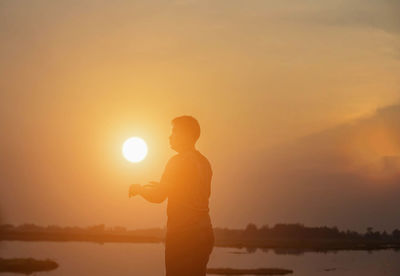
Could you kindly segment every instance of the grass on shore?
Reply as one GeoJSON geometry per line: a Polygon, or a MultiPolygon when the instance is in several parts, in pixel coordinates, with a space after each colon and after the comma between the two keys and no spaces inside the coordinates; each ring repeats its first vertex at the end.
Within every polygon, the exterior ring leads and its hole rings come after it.
{"type": "Polygon", "coordinates": [[[31,274],[35,272],[46,271],[54,270],[58,267],[57,263],[53,261],[48,259],[44,260],[37,260],[30,258],[24,258],[6,259],[0,258],[0,272],[6,272],[26,274],[31,274]]]}
{"type": "Polygon", "coordinates": [[[207,270],[207,274],[220,275],[284,275],[293,273],[293,270],[274,268],[269,268],[247,269],[242,269],[222,268],[208,268],[207,270]]]}

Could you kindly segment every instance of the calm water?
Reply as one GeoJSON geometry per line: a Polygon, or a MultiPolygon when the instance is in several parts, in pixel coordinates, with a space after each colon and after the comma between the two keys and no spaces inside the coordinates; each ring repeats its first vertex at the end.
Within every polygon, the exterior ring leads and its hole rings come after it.
{"type": "MultiPolygon", "coordinates": [[[[74,275],[78,276],[135,275],[158,276],[164,274],[164,244],[144,244],[112,243],[100,244],[80,242],[0,242],[0,257],[6,258],[19,257],[33,257],[39,259],[51,258],[57,261],[60,266],[56,271],[38,273],[34,275],[50,276],[54,275],[67,276],[74,275]]],[[[295,270],[292,275],[303,276],[328,275],[326,276],[349,275],[377,276],[386,275],[396,276],[400,275],[400,253],[392,250],[386,250],[369,252],[363,251],[340,251],[336,253],[322,253],[308,252],[300,255],[286,254],[278,254],[272,250],[264,252],[260,250],[249,254],[244,250],[225,248],[214,248],[208,267],[256,268],[261,267],[272,267],[285,268],[295,270]]],[[[14,274],[4,273],[0,275],[16,275],[14,274]]]]}

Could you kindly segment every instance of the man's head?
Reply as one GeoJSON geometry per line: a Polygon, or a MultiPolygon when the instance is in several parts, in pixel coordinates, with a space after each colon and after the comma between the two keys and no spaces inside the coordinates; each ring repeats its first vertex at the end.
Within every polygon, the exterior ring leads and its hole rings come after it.
{"type": "Polygon", "coordinates": [[[172,119],[172,132],[169,138],[169,143],[170,141],[171,148],[178,152],[179,152],[194,148],[194,146],[200,135],[200,128],[199,124],[197,120],[191,116],[182,116],[172,119]]]}

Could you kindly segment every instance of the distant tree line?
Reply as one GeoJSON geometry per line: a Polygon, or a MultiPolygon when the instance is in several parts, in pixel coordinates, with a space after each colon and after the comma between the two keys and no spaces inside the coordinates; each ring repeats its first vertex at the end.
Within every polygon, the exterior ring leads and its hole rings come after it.
{"type": "Polygon", "coordinates": [[[298,223],[294,224],[277,224],[272,227],[265,225],[260,227],[250,222],[244,230],[236,230],[224,228],[215,228],[214,232],[217,238],[232,240],[266,240],[281,239],[304,240],[316,239],[325,240],[364,240],[387,241],[400,241],[400,230],[396,229],[389,233],[385,231],[374,231],[373,227],[368,227],[365,233],[361,233],[354,231],[347,230],[345,231],[341,231],[336,227],[329,227],[325,226],[319,227],[308,227],[298,223]]]}
{"type": "MultiPolygon", "coordinates": [[[[265,225],[260,227],[250,222],[245,229],[214,228],[214,232],[217,240],[354,240],[364,240],[383,241],[388,242],[393,241],[400,242],[400,230],[396,229],[389,233],[385,231],[374,231],[373,227],[368,227],[364,233],[349,230],[341,231],[336,227],[329,227],[325,226],[319,227],[308,227],[301,224],[277,224],[272,227],[265,225]]],[[[54,234],[73,234],[96,235],[141,236],[163,238],[165,233],[165,229],[159,228],[129,230],[123,226],[107,227],[103,224],[96,225],[85,227],[63,227],[54,225],[44,226],[40,226],[33,224],[24,224],[16,226],[9,224],[2,224],[0,227],[0,234],[27,234],[31,233],[54,234]]]]}
{"type": "Polygon", "coordinates": [[[85,227],[72,226],[68,226],[64,227],[55,225],[44,226],[40,226],[33,224],[24,224],[16,226],[9,224],[0,225],[0,233],[42,233],[69,234],[102,235],[106,234],[115,235],[127,235],[144,236],[159,237],[163,237],[166,229],[157,228],[129,230],[125,227],[121,226],[107,227],[103,224],[101,224],[85,227]]]}

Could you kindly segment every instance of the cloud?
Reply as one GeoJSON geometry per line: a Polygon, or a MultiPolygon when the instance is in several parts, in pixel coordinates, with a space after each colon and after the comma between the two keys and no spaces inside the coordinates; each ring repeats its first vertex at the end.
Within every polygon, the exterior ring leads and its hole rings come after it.
{"type": "Polygon", "coordinates": [[[308,9],[306,13],[303,14],[303,20],[308,20],[313,23],[342,26],[364,27],[380,29],[391,33],[400,34],[400,18],[398,15],[400,11],[400,1],[392,0],[363,0],[341,1],[334,1],[324,2],[324,6],[319,9],[308,9]]]}
{"type": "Polygon", "coordinates": [[[316,166],[335,171],[354,170],[359,166],[371,164],[375,162],[390,163],[394,162],[396,156],[400,156],[400,128],[397,123],[400,118],[400,105],[393,105],[377,110],[373,116],[354,121],[319,133],[303,137],[283,151],[283,157],[286,163],[288,158],[292,158],[295,162],[305,159],[310,161],[298,165],[294,168],[305,168],[311,166],[314,168],[316,166]],[[330,165],[328,169],[326,163],[330,165]]]}
{"type": "MultiPolygon", "coordinates": [[[[374,115],[345,124],[311,135],[301,138],[290,144],[282,145],[246,161],[248,165],[243,171],[247,172],[239,180],[251,185],[249,198],[253,199],[257,198],[261,201],[257,208],[264,211],[257,219],[273,222],[282,221],[303,222],[314,225],[328,224],[346,228],[352,228],[363,230],[370,225],[383,229],[389,229],[400,227],[398,223],[398,198],[400,194],[400,124],[400,105],[394,105],[377,110],[374,115]]],[[[245,205],[251,203],[241,203],[245,205]]]]}

